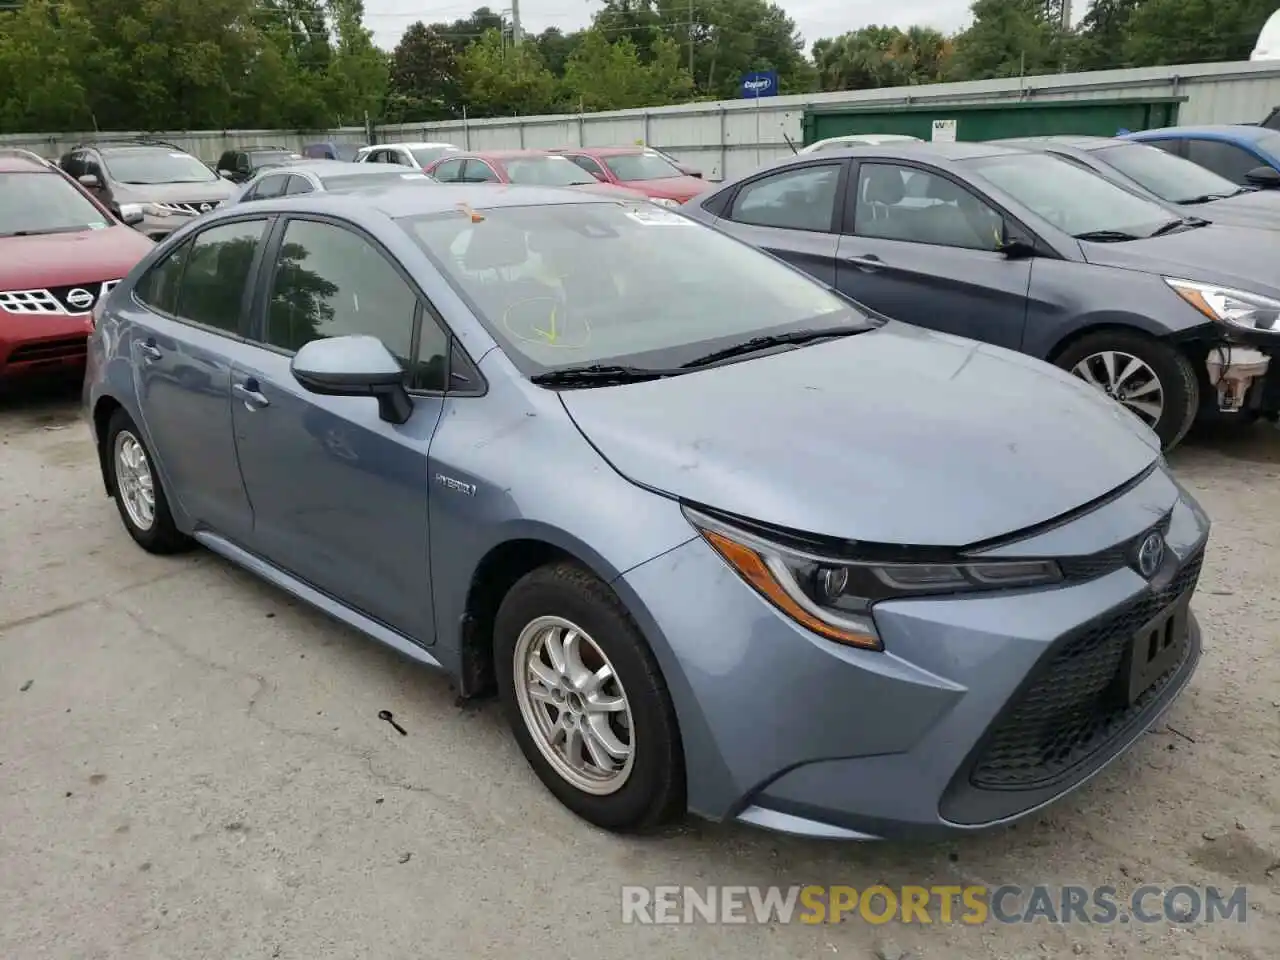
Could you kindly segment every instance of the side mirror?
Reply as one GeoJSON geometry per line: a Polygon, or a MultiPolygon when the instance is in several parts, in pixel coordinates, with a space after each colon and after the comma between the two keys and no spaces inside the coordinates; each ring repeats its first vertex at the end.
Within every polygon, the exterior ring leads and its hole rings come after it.
{"type": "Polygon", "coordinates": [[[1011,231],[1006,220],[1001,225],[999,238],[996,245],[996,251],[1002,254],[1008,259],[1023,259],[1036,256],[1037,250],[1034,241],[1019,232],[1011,231]]]}
{"type": "Polygon", "coordinates": [[[1258,166],[1247,173],[1245,179],[1251,185],[1265,189],[1271,189],[1280,188],[1280,172],[1269,166],[1258,166]]]}
{"type": "Polygon", "coordinates": [[[100,180],[95,174],[85,174],[78,177],[78,182],[87,189],[98,189],[102,186],[100,180]]]}
{"type": "Polygon", "coordinates": [[[124,225],[132,226],[136,226],[144,221],[144,210],[142,204],[122,204],[119,209],[119,218],[124,225]]]}
{"type": "Polygon", "coordinates": [[[290,366],[291,372],[300,385],[312,393],[329,396],[369,396],[377,399],[381,419],[396,424],[406,423],[412,413],[413,405],[405,387],[405,374],[399,363],[378,338],[361,335],[353,335],[313,340],[305,344],[295,355],[290,366]]]}

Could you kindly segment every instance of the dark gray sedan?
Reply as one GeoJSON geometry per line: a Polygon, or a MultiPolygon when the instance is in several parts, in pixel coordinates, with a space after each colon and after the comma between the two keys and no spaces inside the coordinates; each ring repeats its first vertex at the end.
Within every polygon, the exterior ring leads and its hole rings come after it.
{"type": "Polygon", "coordinates": [[[1170,204],[1144,197],[1061,158],[1006,145],[969,143],[884,144],[798,157],[736,179],[686,205],[685,212],[776,255],[876,311],[918,325],[1013,348],[1069,370],[1119,401],[1156,431],[1167,449],[1180,441],[1197,417],[1276,418],[1280,405],[1280,369],[1268,373],[1272,355],[1280,351],[1280,233],[1211,223],[1170,204]]]}
{"type": "Polygon", "coordinates": [[[1116,138],[1066,135],[993,141],[1026,149],[1048,153],[1079,165],[1148,198],[1175,204],[1194,214],[1218,223],[1280,231],[1280,191],[1269,191],[1238,185],[1203,166],[1150,145],[1116,138]]]}

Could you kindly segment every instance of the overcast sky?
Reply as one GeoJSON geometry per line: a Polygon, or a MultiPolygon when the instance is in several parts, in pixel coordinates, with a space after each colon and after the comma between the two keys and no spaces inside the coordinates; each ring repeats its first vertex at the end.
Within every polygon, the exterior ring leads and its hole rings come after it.
{"type": "MultiPolygon", "coordinates": [[[[880,0],[786,0],[780,3],[796,23],[804,39],[806,53],[816,39],[838,35],[871,24],[886,24],[904,27],[917,24],[931,26],[949,33],[965,25],[969,19],[969,0],[896,0],[892,4],[880,0]]],[[[405,28],[417,20],[450,22],[466,16],[481,3],[470,0],[425,0],[417,7],[409,0],[365,0],[366,20],[378,44],[387,49],[393,48],[405,28]]],[[[521,0],[521,15],[527,32],[539,32],[547,26],[556,26],[568,31],[588,25],[591,14],[599,6],[591,0],[521,0]]],[[[508,5],[512,0],[491,0],[491,8],[508,5]]],[[[1084,0],[1077,0],[1076,7],[1084,6],[1084,0]]]]}

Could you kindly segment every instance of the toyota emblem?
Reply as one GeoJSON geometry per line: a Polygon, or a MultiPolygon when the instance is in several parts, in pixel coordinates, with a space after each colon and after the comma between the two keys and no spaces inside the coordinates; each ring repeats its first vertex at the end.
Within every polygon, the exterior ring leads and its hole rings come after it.
{"type": "Polygon", "coordinates": [[[75,288],[68,292],[66,296],[66,301],[69,306],[79,311],[87,311],[93,304],[95,299],[93,294],[87,290],[82,288],[75,288]]]}
{"type": "Polygon", "coordinates": [[[1144,578],[1149,579],[1158,571],[1163,561],[1165,546],[1163,538],[1159,532],[1151,532],[1142,542],[1137,553],[1137,562],[1138,570],[1144,578]]]}

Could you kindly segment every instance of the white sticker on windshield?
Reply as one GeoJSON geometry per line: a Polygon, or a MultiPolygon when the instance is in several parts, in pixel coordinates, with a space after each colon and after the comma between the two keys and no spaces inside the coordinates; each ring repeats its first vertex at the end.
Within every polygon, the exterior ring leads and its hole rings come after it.
{"type": "Polygon", "coordinates": [[[415,179],[429,179],[425,173],[405,173],[400,175],[402,179],[410,180],[415,179]]]}
{"type": "Polygon", "coordinates": [[[660,206],[654,205],[650,208],[634,207],[626,211],[625,216],[644,226],[656,226],[677,225],[692,226],[693,222],[660,206]]]}
{"type": "Polygon", "coordinates": [[[104,222],[91,222],[87,224],[88,228],[92,230],[98,230],[107,228],[108,224],[104,222]]]}

